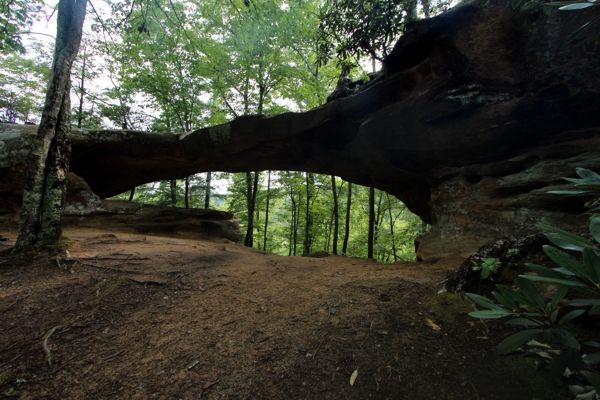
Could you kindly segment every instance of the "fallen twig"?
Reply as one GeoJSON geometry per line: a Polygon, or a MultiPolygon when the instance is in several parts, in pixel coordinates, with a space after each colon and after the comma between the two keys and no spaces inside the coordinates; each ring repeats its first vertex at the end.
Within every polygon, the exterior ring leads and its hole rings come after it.
{"type": "Polygon", "coordinates": [[[117,356],[121,354],[122,352],[123,354],[123,350],[121,350],[111,355],[104,359],[104,361],[108,360],[117,356]]]}
{"type": "Polygon", "coordinates": [[[323,339],[313,354],[312,359],[314,360],[318,352],[325,340],[325,338],[323,338],[323,339]]]}
{"type": "Polygon", "coordinates": [[[21,298],[15,301],[5,308],[3,311],[4,312],[6,311],[13,306],[26,298],[31,296],[31,294],[28,294],[28,295],[21,298]]]}
{"type": "Polygon", "coordinates": [[[5,365],[9,364],[14,361],[21,357],[23,354],[24,353],[20,354],[12,359],[2,364],[0,364],[0,368],[1,367],[5,365]]]}
{"type": "Polygon", "coordinates": [[[43,349],[46,355],[47,361],[49,367],[52,367],[52,361],[50,352],[47,346],[47,343],[52,334],[59,328],[59,326],[55,326],[46,336],[42,344],[43,349]]]}
{"type": "Polygon", "coordinates": [[[48,374],[51,375],[52,375],[64,368],[67,365],[77,357],[75,356],[64,363],[59,367],[53,371],[48,374]]]}

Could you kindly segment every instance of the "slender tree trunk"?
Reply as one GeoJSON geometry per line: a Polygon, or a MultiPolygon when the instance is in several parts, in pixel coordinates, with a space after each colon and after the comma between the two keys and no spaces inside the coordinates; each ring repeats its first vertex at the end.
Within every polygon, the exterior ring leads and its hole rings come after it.
{"type": "Polygon", "coordinates": [[[83,63],[80,84],[80,88],[79,88],[81,92],[80,94],[78,116],[78,125],[77,123],[78,128],[82,128],[83,114],[83,110],[85,90],[85,81],[86,59],[86,52],[87,48],[85,46],[84,48],[83,63]]]}
{"type": "Polygon", "coordinates": [[[338,254],[337,249],[338,243],[339,221],[338,198],[336,187],[336,183],[335,176],[331,175],[332,183],[332,189],[334,205],[333,210],[333,222],[334,226],[333,239],[332,252],[335,256],[338,254]]]}
{"type": "MultiPolygon", "coordinates": [[[[383,196],[381,192],[379,192],[379,196],[375,213],[374,232],[373,244],[374,248],[377,243],[378,243],[380,226],[383,219],[382,213],[383,214],[381,205],[383,196]]],[[[378,259],[379,257],[379,253],[376,258],[378,259]]]]}
{"type": "Polygon", "coordinates": [[[134,196],[136,187],[133,187],[131,190],[129,198],[130,203],[132,201],[133,201],[134,196]]]}
{"type": "Polygon", "coordinates": [[[207,172],[206,179],[206,186],[205,197],[204,208],[209,210],[210,206],[210,202],[211,186],[211,182],[212,176],[211,172],[207,172]]]}
{"type": "Polygon", "coordinates": [[[374,208],[375,198],[375,191],[374,187],[370,187],[369,194],[369,215],[368,238],[368,254],[366,258],[373,259],[374,232],[375,212],[374,208]]]}
{"type": "MultiPolygon", "coordinates": [[[[291,256],[292,255],[292,251],[294,248],[294,257],[295,255],[295,223],[296,219],[295,216],[296,206],[293,189],[292,183],[290,183],[290,198],[292,206],[291,215],[290,233],[289,248],[289,254],[287,255],[291,256]]],[[[288,173],[287,172],[289,178],[289,171],[288,173]]]]}
{"type": "Polygon", "coordinates": [[[390,231],[392,243],[392,249],[394,258],[394,262],[396,262],[398,258],[397,256],[397,252],[395,243],[394,230],[394,222],[395,222],[392,216],[392,212],[391,203],[389,196],[390,195],[386,193],[390,222],[390,231]]]}
{"type": "Polygon", "coordinates": [[[270,197],[270,180],[271,172],[269,169],[268,173],[267,186],[266,204],[265,217],[264,238],[263,246],[263,250],[267,250],[268,228],[269,209],[270,197]]]}
{"type": "Polygon", "coordinates": [[[66,179],[68,172],[70,149],[60,148],[68,143],[63,137],[70,135],[70,102],[64,98],[69,98],[70,78],[71,68],[80,46],[87,1],[83,0],[60,0],[58,4],[57,34],[50,81],[46,95],[45,104],[37,134],[28,157],[28,164],[19,221],[19,233],[14,250],[18,252],[28,249],[35,245],[39,247],[52,244],[57,240],[56,228],[42,239],[40,233],[40,221],[44,221],[44,229],[48,229],[49,224],[56,224],[60,231],[61,212],[56,212],[57,208],[62,210],[62,199],[65,195],[57,192],[66,188],[66,179]],[[47,165],[51,146],[58,146],[53,151],[52,165],[47,165]],[[53,187],[46,189],[45,184],[52,180],[53,187]],[[51,212],[51,216],[41,215],[46,211],[51,212]],[[58,130],[61,139],[55,140],[58,130]],[[53,174],[53,178],[47,178],[45,174],[53,174]],[[64,180],[65,185],[58,184],[64,180]]]}
{"type": "Polygon", "coordinates": [[[258,187],[259,171],[256,171],[254,175],[254,181],[252,185],[252,177],[251,173],[247,173],[247,182],[249,190],[248,217],[248,227],[246,237],[245,246],[249,247],[253,247],[253,234],[254,216],[258,187]]]}
{"type": "Polygon", "coordinates": [[[304,254],[309,254],[311,250],[312,238],[311,234],[312,222],[310,210],[310,201],[312,198],[312,190],[311,186],[314,185],[314,179],[312,173],[307,173],[306,176],[306,218],[305,231],[304,250],[304,254]]]}
{"type": "Polygon", "coordinates": [[[343,244],[342,253],[343,255],[347,255],[347,250],[349,237],[350,227],[351,204],[352,194],[352,183],[349,182],[348,187],[348,192],[346,208],[345,229],[343,244]]]}
{"type": "Polygon", "coordinates": [[[177,188],[176,184],[176,180],[170,180],[170,187],[171,201],[171,205],[172,207],[176,207],[176,200],[177,202],[176,193],[177,188]]]}
{"type": "Polygon", "coordinates": [[[186,176],[185,179],[185,189],[184,194],[185,204],[185,208],[188,209],[189,207],[189,176],[186,176]]]}

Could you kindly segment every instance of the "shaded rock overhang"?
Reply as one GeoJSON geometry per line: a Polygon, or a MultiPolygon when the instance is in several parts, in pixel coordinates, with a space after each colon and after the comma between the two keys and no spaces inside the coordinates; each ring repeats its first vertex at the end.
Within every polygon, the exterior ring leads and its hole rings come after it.
{"type": "Polygon", "coordinates": [[[71,169],[85,180],[100,197],[109,197],[150,181],[181,178],[194,173],[216,171],[295,170],[337,175],[348,181],[378,188],[396,196],[425,221],[435,225],[428,239],[436,254],[454,252],[439,243],[469,237],[461,254],[495,238],[533,230],[536,221],[564,222],[581,210],[581,199],[558,201],[542,189],[560,183],[560,176],[572,176],[576,166],[600,170],[600,73],[600,48],[590,39],[563,46],[564,39],[597,12],[561,13],[550,7],[512,11],[509,2],[492,0],[485,8],[473,3],[463,5],[432,19],[416,22],[414,29],[401,38],[385,64],[383,76],[365,86],[358,94],[337,100],[304,113],[243,117],[226,124],[177,135],[129,131],[73,130],[73,155],[71,169]]]}

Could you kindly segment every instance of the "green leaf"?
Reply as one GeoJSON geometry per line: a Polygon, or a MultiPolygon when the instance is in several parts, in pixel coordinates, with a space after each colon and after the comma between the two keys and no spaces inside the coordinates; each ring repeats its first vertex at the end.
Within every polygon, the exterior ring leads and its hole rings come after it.
{"type": "Polygon", "coordinates": [[[548,194],[554,194],[567,195],[571,195],[580,194],[589,193],[589,191],[583,190],[555,190],[546,192],[548,194]]]}
{"type": "Polygon", "coordinates": [[[515,302],[511,300],[507,299],[501,294],[496,292],[492,292],[492,294],[496,299],[496,300],[508,309],[514,310],[517,309],[515,302]]]}
{"type": "Polygon", "coordinates": [[[475,318],[488,319],[495,319],[504,317],[512,314],[513,313],[503,310],[481,310],[483,311],[478,311],[470,312],[468,315],[475,318]]]}
{"type": "Polygon", "coordinates": [[[538,224],[537,227],[542,230],[547,231],[556,232],[553,234],[546,234],[547,238],[552,241],[553,238],[569,243],[574,244],[582,248],[586,246],[594,247],[594,243],[586,239],[579,236],[557,228],[547,225],[542,224],[538,224]]]}
{"type": "Polygon", "coordinates": [[[589,341],[588,341],[583,343],[584,345],[597,348],[600,348],[600,344],[599,342],[589,341]]]}
{"type": "Polygon", "coordinates": [[[579,372],[587,378],[598,393],[600,393],[600,375],[596,373],[589,371],[580,370],[579,372]]]}
{"type": "Polygon", "coordinates": [[[497,285],[497,287],[508,302],[509,300],[513,305],[510,309],[518,309],[517,304],[514,302],[518,302],[522,304],[525,304],[527,300],[526,299],[522,294],[517,292],[511,288],[508,287],[504,285],[497,285]]]}
{"type": "Polygon", "coordinates": [[[502,310],[502,307],[501,307],[494,303],[490,300],[482,296],[476,294],[470,293],[466,293],[467,297],[468,297],[473,301],[483,307],[493,310],[502,310]]]}
{"type": "Polygon", "coordinates": [[[514,9],[518,8],[522,1],[523,0],[511,0],[511,4],[513,9],[514,9]]]}
{"type": "Polygon", "coordinates": [[[593,249],[587,247],[583,249],[583,255],[584,265],[588,273],[592,277],[591,281],[594,283],[600,282],[600,258],[593,249]]]}
{"type": "Polygon", "coordinates": [[[568,349],[557,356],[549,363],[548,368],[551,375],[556,379],[560,379],[563,375],[567,367],[572,370],[584,370],[586,366],[581,357],[578,351],[575,351],[571,349],[568,349]]]}
{"type": "Polygon", "coordinates": [[[527,305],[532,307],[543,312],[545,308],[545,304],[541,295],[535,287],[529,280],[525,279],[521,276],[517,277],[517,283],[523,294],[528,301],[527,305]]]}
{"type": "Polygon", "coordinates": [[[558,285],[564,286],[568,288],[583,288],[588,286],[583,283],[575,281],[569,280],[551,278],[529,275],[520,275],[518,276],[528,280],[547,284],[558,285]]]}
{"type": "Polygon", "coordinates": [[[551,324],[554,324],[558,315],[559,309],[557,309],[553,311],[550,316],[550,320],[551,324]]]}
{"type": "Polygon", "coordinates": [[[580,36],[591,24],[597,20],[600,16],[597,16],[583,25],[579,28],[566,39],[564,43],[568,43],[574,40],[580,36]]]}
{"type": "Polygon", "coordinates": [[[588,314],[591,315],[599,315],[600,313],[600,305],[595,305],[589,310],[588,314]]]}
{"type": "Polygon", "coordinates": [[[583,357],[584,361],[591,363],[596,363],[600,362],[600,351],[599,353],[589,354],[584,355],[583,357]]]}
{"type": "Polygon", "coordinates": [[[512,335],[508,337],[502,341],[498,348],[498,352],[501,354],[506,354],[510,352],[516,348],[529,341],[544,331],[540,329],[532,329],[530,330],[525,330],[512,335]]]}
{"type": "Polygon", "coordinates": [[[572,4],[560,7],[559,10],[565,10],[569,11],[574,10],[579,10],[594,6],[593,4],[589,3],[574,3],[576,4],[572,4]]]}
{"type": "Polygon", "coordinates": [[[596,241],[600,242],[600,215],[595,215],[591,217],[590,222],[590,232],[593,236],[596,241]]]}
{"type": "Polygon", "coordinates": [[[566,269],[580,277],[585,279],[592,280],[591,277],[581,263],[580,264],[575,258],[568,254],[555,248],[555,247],[545,245],[543,248],[544,252],[555,262],[562,267],[566,269]]]}
{"type": "Polygon", "coordinates": [[[540,321],[536,320],[532,320],[525,318],[516,318],[508,321],[506,321],[506,324],[518,325],[531,326],[544,326],[544,323],[540,321]]]}
{"type": "Polygon", "coordinates": [[[583,179],[592,183],[596,183],[600,184],[600,175],[595,172],[588,169],[578,167],[577,169],[576,167],[576,173],[583,179]]]}
{"type": "Polygon", "coordinates": [[[571,311],[566,314],[559,320],[558,325],[561,326],[567,323],[573,319],[585,313],[585,310],[575,310],[571,311]]]}
{"type": "Polygon", "coordinates": [[[557,328],[551,328],[546,330],[545,333],[546,340],[550,343],[558,344],[567,346],[571,347],[576,350],[579,351],[581,347],[579,343],[566,329],[561,327],[557,328]]]}
{"type": "Polygon", "coordinates": [[[569,289],[565,286],[563,285],[559,287],[557,291],[553,297],[550,304],[551,304],[551,308],[552,310],[556,309],[561,300],[563,299],[569,289]]]}

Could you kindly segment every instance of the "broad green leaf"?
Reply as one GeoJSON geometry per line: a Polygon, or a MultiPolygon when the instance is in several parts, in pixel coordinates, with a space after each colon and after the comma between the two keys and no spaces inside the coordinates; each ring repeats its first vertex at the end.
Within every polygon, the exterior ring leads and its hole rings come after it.
{"type": "MultiPolygon", "coordinates": [[[[560,240],[583,247],[587,246],[594,247],[594,243],[590,241],[575,234],[562,230],[558,228],[543,224],[538,224],[537,227],[544,231],[556,232],[553,236],[560,240]]],[[[550,237],[548,233],[546,235],[550,241],[553,237],[550,237]]]]}
{"type": "Polygon", "coordinates": [[[573,319],[585,313],[585,310],[575,310],[571,311],[566,314],[559,320],[558,325],[561,326],[567,323],[573,319]]]}
{"type": "Polygon", "coordinates": [[[583,343],[584,345],[597,348],[600,348],[600,344],[599,342],[589,341],[588,341],[583,343]]]}
{"type": "Polygon", "coordinates": [[[592,278],[592,282],[596,283],[600,282],[600,258],[593,249],[587,247],[583,249],[583,255],[584,265],[588,273],[592,278]]]}
{"type": "Polygon", "coordinates": [[[600,305],[600,299],[574,299],[576,300],[571,300],[569,303],[570,306],[578,307],[583,306],[593,306],[600,305]]]}
{"type": "Polygon", "coordinates": [[[537,276],[527,275],[520,275],[518,276],[528,280],[548,284],[559,285],[564,286],[568,288],[583,288],[588,286],[583,283],[575,281],[569,280],[550,278],[537,276]]]}
{"type": "Polygon", "coordinates": [[[597,363],[600,362],[600,351],[599,353],[589,354],[584,355],[583,357],[584,361],[593,363],[597,363]]]}
{"type": "Polygon", "coordinates": [[[509,309],[514,310],[517,308],[515,302],[510,299],[505,298],[502,294],[496,292],[492,292],[492,294],[496,299],[496,300],[504,306],[509,309]]]}
{"type": "Polygon", "coordinates": [[[545,235],[549,240],[553,244],[563,249],[568,250],[581,251],[584,247],[577,243],[573,243],[573,242],[561,239],[561,235],[557,233],[549,233],[545,235]]]}
{"type": "Polygon", "coordinates": [[[552,324],[554,324],[558,315],[559,309],[555,309],[550,316],[551,325],[552,324]]]}
{"type": "Polygon", "coordinates": [[[494,319],[501,318],[512,314],[510,312],[503,310],[483,310],[481,311],[475,311],[468,314],[470,316],[475,318],[488,319],[494,319]]]}
{"type": "Polygon", "coordinates": [[[557,291],[553,297],[550,304],[551,304],[551,309],[554,310],[567,293],[568,289],[566,286],[562,285],[561,287],[560,285],[557,291]]]}
{"type": "Polygon", "coordinates": [[[596,241],[600,242],[600,215],[594,215],[590,220],[590,232],[593,236],[596,241]]]}
{"type": "Polygon", "coordinates": [[[532,320],[525,318],[516,318],[508,321],[506,321],[506,324],[518,325],[531,326],[544,326],[544,323],[540,321],[536,320],[532,320]]]}
{"type": "Polygon", "coordinates": [[[588,191],[584,190],[555,190],[546,192],[548,194],[553,194],[568,195],[581,194],[588,193],[588,191]]]}
{"type": "Polygon", "coordinates": [[[578,167],[577,169],[576,167],[576,173],[583,179],[592,183],[596,183],[600,184],[600,175],[595,172],[588,169],[578,167]]]}
{"type": "Polygon", "coordinates": [[[488,299],[482,296],[476,294],[470,293],[466,293],[467,297],[468,297],[476,303],[482,306],[483,307],[493,310],[502,310],[502,308],[488,299]]]}
{"type": "Polygon", "coordinates": [[[581,263],[575,259],[575,258],[568,254],[555,248],[555,247],[545,245],[543,248],[544,252],[555,262],[562,267],[570,271],[580,277],[585,279],[592,280],[591,277],[581,263]]]}
{"type": "Polygon", "coordinates": [[[497,285],[497,287],[505,298],[506,299],[512,303],[515,303],[513,308],[512,306],[511,309],[516,309],[518,308],[515,302],[519,302],[521,304],[525,304],[527,301],[525,297],[520,293],[504,285],[497,285]]]}
{"type": "Polygon", "coordinates": [[[564,351],[553,359],[548,366],[551,375],[556,379],[560,379],[563,375],[567,367],[571,370],[584,370],[586,366],[581,357],[578,351],[570,349],[564,351]]]}
{"type": "Polygon", "coordinates": [[[597,20],[600,16],[597,16],[583,25],[574,32],[565,40],[565,44],[570,42],[574,40],[580,36],[589,26],[597,20]]]}
{"type": "Polygon", "coordinates": [[[600,375],[596,373],[590,371],[580,370],[582,371],[578,371],[587,378],[598,393],[600,393],[600,375]]]}
{"type": "Polygon", "coordinates": [[[502,341],[498,348],[498,352],[501,354],[506,354],[510,352],[516,348],[529,341],[544,331],[540,329],[532,329],[530,330],[525,330],[512,335],[508,337],[502,341]]]}
{"type": "Polygon", "coordinates": [[[528,301],[528,305],[538,310],[544,311],[545,304],[541,295],[535,287],[529,280],[525,279],[521,276],[517,277],[517,283],[523,294],[528,301]]]}
{"type": "Polygon", "coordinates": [[[595,305],[589,310],[588,314],[591,315],[599,315],[600,313],[600,305],[595,305]]]}
{"type": "Polygon", "coordinates": [[[576,3],[574,4],[570,4],[567,6],[563,6],[558,9],[562,11],[582,10],[585,8],[591,7],[595,6],[593,4],[589,3],[576,3]]]}
{"type": "Polygon", "coordinates": [[[560,327],[558,328],[551,328],[546,330],[545,333],[546,340],[550,343],[558,344],[567,346],[571,347],[576,350],[579,351],[581,347],[579,343],[566,329],[560,327]]]}

